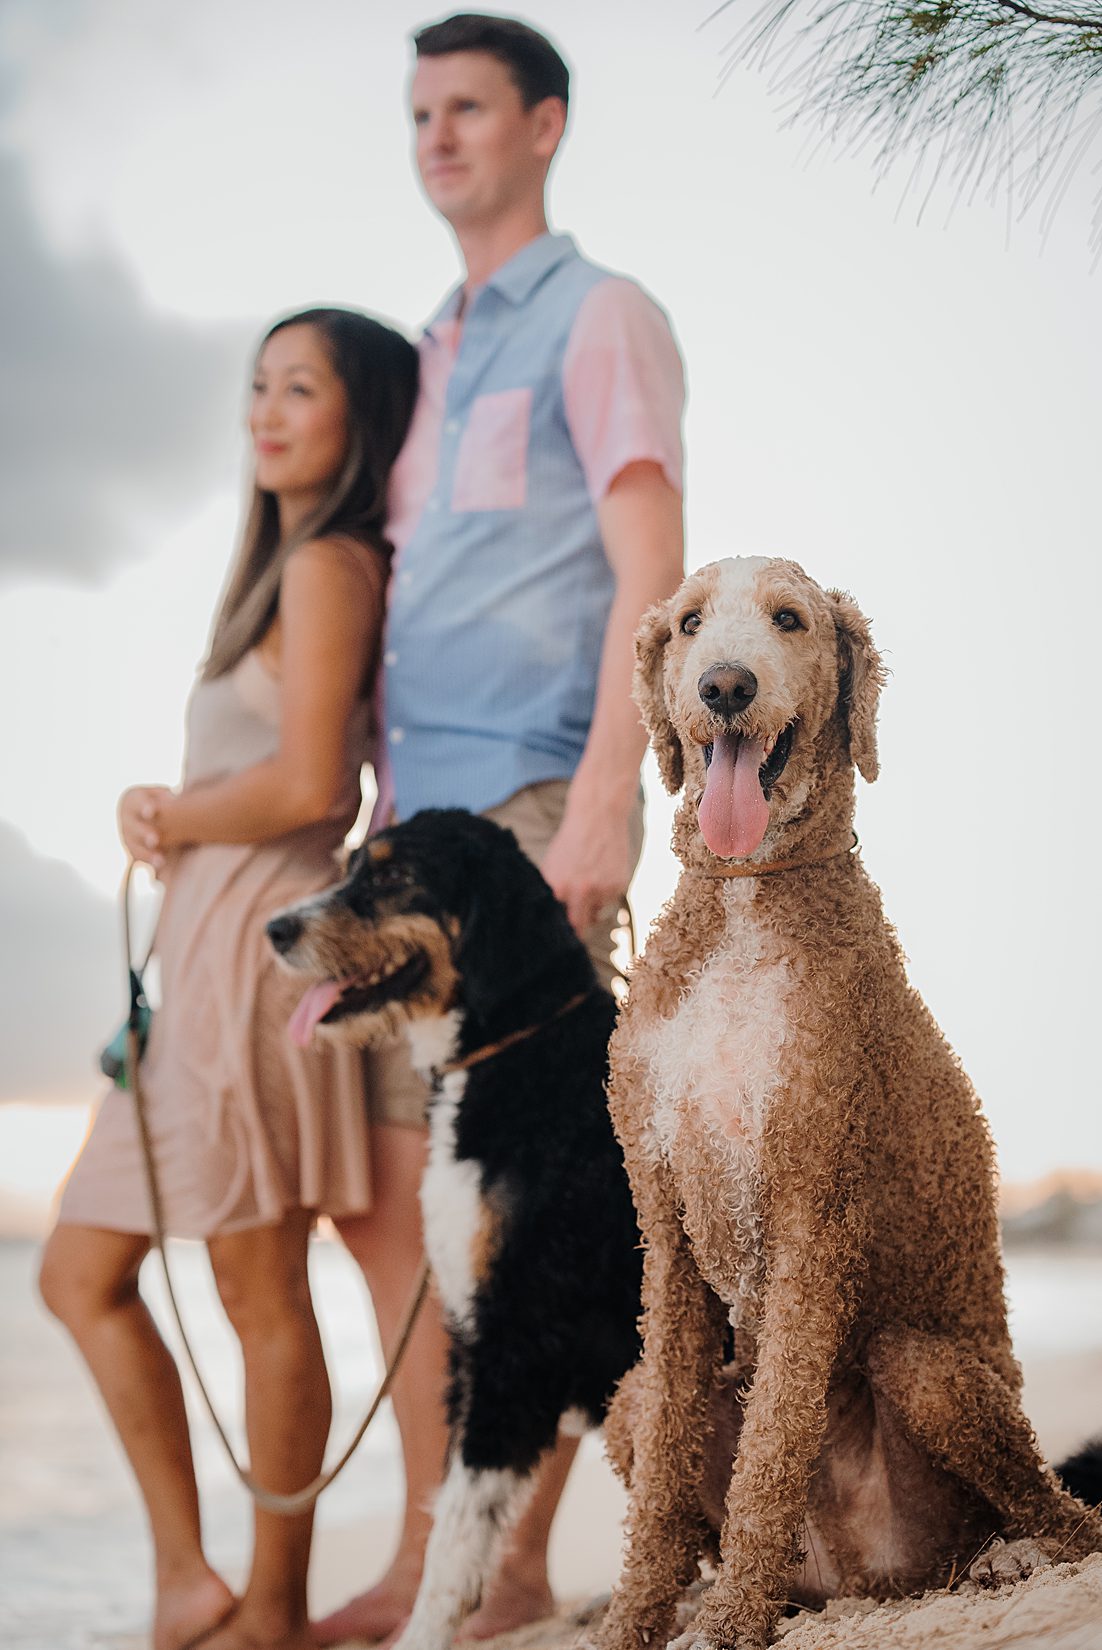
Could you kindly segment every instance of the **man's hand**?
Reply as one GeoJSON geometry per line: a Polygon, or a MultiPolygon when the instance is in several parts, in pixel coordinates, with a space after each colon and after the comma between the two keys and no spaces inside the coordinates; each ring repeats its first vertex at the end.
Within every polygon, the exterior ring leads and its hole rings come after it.
{"type": "Polygon", "coordinates": [[[552,889],[566,907],[572,927],[583,939],[605,906],[624,897],[632,869],[627,811],[587,808],[584,798],[575,800],[573,791],[561,824],[550,843],[541,865],[542,873],[552,889]]]}
{"type": "Polygon", "coordinates": [[[582,759],[569,788],[563,820],[540,866],[547,882],[566,907],[574,930],[583,937],[604,907],[624,896],[633,869],[629,824],[637,795],[646,736],[631,698],[634,632],[645,609],[677,588],[683,574],[682,500],[655,463],[642,462],[629,465],[618,475],[596,508],[606,555],[617,582],[604,637],[593,718],[582,759]]]}

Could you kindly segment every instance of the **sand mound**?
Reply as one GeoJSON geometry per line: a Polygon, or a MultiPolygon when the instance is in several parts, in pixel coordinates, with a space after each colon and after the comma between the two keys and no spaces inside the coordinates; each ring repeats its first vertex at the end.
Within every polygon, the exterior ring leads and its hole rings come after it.
{"type": "Polygon", "coordinates": [[[943,1650],[1034,1650],[1102,1650],[1102,1554],[1083,1561],[1044,1569],[1014,1586],[994,1592],[933,1592],[915,1600],[871,1606],[869,1601],[837,1600],[821,1613],[805,1613],[784,1624],[780,1640],[785,1650],[943,1650]]]}
{"type": "MultiPolygon", "coordinates": [[[[777,1641],[783,1650],[1102,1650],[1102,1554],[1083,1561],[1042,1569],[1023,1582],[996,1592],[933,1592],[916,1599],[878,1605],[866,1600],[835,1600],[822,1612],[804,1612],[782,1624],[777,1641]]],[[[488,1642],[496,1650],[568,1650],[589,1636],[586,1629],[603,1607],[604,1600],[561,1612],[557,1617],[488,1642]]]]}

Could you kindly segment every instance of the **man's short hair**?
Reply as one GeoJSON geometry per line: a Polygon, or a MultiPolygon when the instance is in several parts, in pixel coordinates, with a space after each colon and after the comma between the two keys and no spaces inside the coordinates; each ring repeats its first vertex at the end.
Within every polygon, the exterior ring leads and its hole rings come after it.
{"type": "Polygon", "coordinates": [[[527,110],[549,96],[569,105],[569,69],[551,42],[530,26],[516,19],[480,14],[461,13],[421,29],[413,36],[417,58],[442,56],[460,52],[480,52],[493,56],[507,68],[527,110]]]}

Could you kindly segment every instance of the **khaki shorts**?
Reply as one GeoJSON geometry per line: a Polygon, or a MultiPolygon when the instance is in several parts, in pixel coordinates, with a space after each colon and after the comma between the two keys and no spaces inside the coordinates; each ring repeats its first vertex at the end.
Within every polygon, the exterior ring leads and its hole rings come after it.
{"type": "MultiPolygon", "coordinates": [[[[412,1067],[405,1039],[365,1054],[365,1085],[370,1122],[423,1126],[429,1095],[428,1087],[412,1067]]],[[[486,810],[485,817],[512,830],[525,853],[539,866],[563,817],[569,781],[549,780],[525,787],[494,808],[486,810]]],[[[628,908],[626,893],[604,909],[586,936],[586,945],[602,984],[611,989],[623,977],[611,958],[628,908]]],[[[643,842],[643,800],[641,791],[629,822],[632,874],[637,865],[643,842]]]]}

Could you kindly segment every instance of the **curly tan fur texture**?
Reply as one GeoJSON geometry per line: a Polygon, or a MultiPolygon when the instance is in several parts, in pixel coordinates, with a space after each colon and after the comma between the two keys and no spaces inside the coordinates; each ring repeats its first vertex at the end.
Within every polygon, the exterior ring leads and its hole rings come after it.
{"type": "Polygon", "coordinates": [[[681,1646],[714,1650],[759,1650],[788,1598],[815,1603],[843,1593],[894,1596],[940,1583],[992,1535],[1041,1537],[1071,1559],[1102,1548],[1102,1521],[1061,1489],[1043,1462],[1019,1404],[1020,1375],[1007,1331],[996,1221],[993,1148],[972,1087],[905,974],[900,947],[852,844],[854,769],[876,778],[876,707],[885,672],[864,618],[846,594],[823,591],[795,563],[757,558],[707,566],[644,618],[637,637],[636,695],[668,788],[685,790],[672,837],[684,871],[636,969],[613,1044],[611,1102],[645,1235],[645,1357],[618,1397],[608,1424],[618,1465],[630,1472],[629,1544],[624,1573],[599,1637],[602,1650],[634,1650],[668,1638],[676,1602],[709,1542],[708,1504],[725,1488],[718,1574],[681,1646]],[[789,868],[729,880],[696,825],[711,741],[731,726],[765,748],[791,727],[791,755],[770,791],[768,827],[747,865],[789,868]],[[719,721],[703,697],[704,672],[732,665],[753,673],[754,696],[733,721],[719,721]],[[729,1323],[745,1388],[722,1369],[729,1323]]]}

